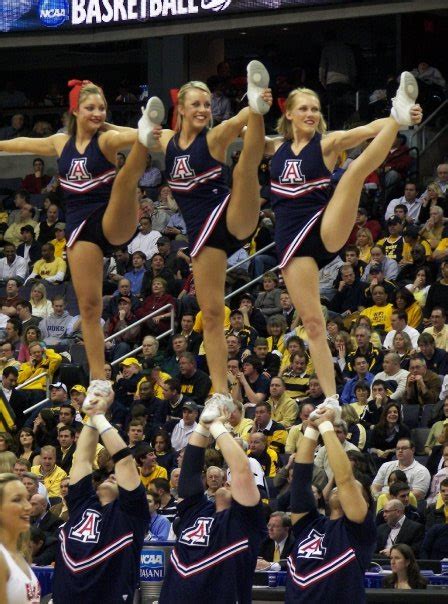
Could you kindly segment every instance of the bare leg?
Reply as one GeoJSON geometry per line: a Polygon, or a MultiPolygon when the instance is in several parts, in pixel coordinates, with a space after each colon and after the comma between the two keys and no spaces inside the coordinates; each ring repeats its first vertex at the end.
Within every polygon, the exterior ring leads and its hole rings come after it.
{"type": "Polygon", "coordinates": [[[196,258],[192,259],[193,270],[197,299],[203,315],[204,337],[204,345],[207,357],[207,361],[214,390],[219,393],[228,393],[227,376],[227,346],[224,334],[224,302],[225,274],[227,262],[225,252],[216,248],[204,247],[196,258]]]}
{"type": "Polygon", "coordinates": [[[136,196],[136,191],[139,180],[145,169],[148,153],[148,149],[136,140],[133,146],[125,164],[116,177],[112,190],[109,202],[102,220],[103,229],[106,239],[113,245],[121,245],[132,238],[137,227],[138,221],[138,204],[136,196]]]}
{"type": "Polygon", "coordinates": [[[104,364],[105,364],[104,337],[100,322],[103,305],[102,298],[103,254],[98,246],[90,242],[78,241],[67,252],[74,288],[77,296],[82,322],[82,332],[92,379],[105,379],[104,364]]]}
{"type": "Polygon", "coordinates": [[[331,252],[336,252],[346,243],[355,222],[360,196],[364,182],[367,176],[381,165],[387,156],[400,128],[399,124],[393,118],[385,118],[383,128],[358,158],[352,162],[336,187],[335,191],[324,212],[320,228],[321,237],[327,250],[331,252]]]}
{"type": "Polygon", "coordinates": [[[258,180],[258,168],[263,156],[265,144],[264,117],[249,111],[246,133],[244,139],[244,146],[233,174],[233,187],[227,211],[227,227],[232,234],[240,240],[250,236],[257,227],[260,209],[260,188],[258,180]]]}
{"type": "Polygon", "coordinates": [[[314,367],[325,396],[333,396],[336,392],[336,387],[333,362],[327,339],[325,322],[320,303],[318,267],[313,258],[307,257],[298,257],[291,260],[283,270],[283,277],[292,301],[301,318],[308,337],[309,348],[314,367]]]}

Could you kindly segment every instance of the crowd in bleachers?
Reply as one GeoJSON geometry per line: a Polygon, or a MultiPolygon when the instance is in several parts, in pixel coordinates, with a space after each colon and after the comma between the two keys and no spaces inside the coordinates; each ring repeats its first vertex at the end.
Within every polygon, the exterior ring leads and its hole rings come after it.
{"type": "MultiPolygon", "coordinates": [[[[400,138],[381,170],[367,179],[354,229],[339,256],[320,271],[320,291],[342,408],[342,420],[334,426],[359,479],[370,484],[377,502],[378,556],[389,557],[394,543],[407,543],[417,556],[438,559],[448,555],[448,324],[448,164],[442,162],[414,183],[413,161],[400,138]],[[399,148],[400,162],[393,155],[399,148]]],[[[68,514],[64,499],[77,438],[83,425],[81,409],[89,379],[81,323],[65,255],[64,208],[57,177],[47,177],[43,160],[34,158],[33,171],[21,180],[0,179],[2,206],[0,214],[0,282],[0,368],[3,372],[0,396],[0,467],[21,475],[31,497],[33,558],[38,565],[53,561],[57,544],[56,531],[68,514]],[[23,411],[45,399],[49,382],[48,400],[32,412],[23,411]]],[[[168,538],[176,511],[177,483],[184,448],[212,388],[202,341],[202,317],[196,298],[185,225],[162,173],[149,159],[137,193],[140,205],[139,228],[131,242],[103,260],[104,326],[107,372],[116,393],[109,418],[126,437],[149,495],[148,501],[153,519],[147,539],[168,538]]],[[[258,568],[281,568],[291,543],[288,519],[292,457],[312,411],[324,398],[307,345],[306,334],[284,286],[273,246],[254,258],[253,254],[272,243],[274,219],[269,200],[268,161],[259,168],[263,210],[252,241],[229,258],[225,323],[229,387],[236,406],[227,426],[252,460],[268,518],[269,538],[261,550],[258,568]]],[[[319,508],[324,510],[334,480],[323,445],[316,454],[313,483],[319,508]]],[[[210,499],[227,478],[220,449],[211,445],[206,454],[204,490],[210,499]]],[[[108,502],[115,493],[102,481],[113,473],[113,461],[100,444],[97,453],[94,478],[101,501],[108,502]]],[[[356,150],[341,161],[335,181],[356,155],[356,150]]],[[[117,157],[117,171],[127,158],[117,157]]]]}

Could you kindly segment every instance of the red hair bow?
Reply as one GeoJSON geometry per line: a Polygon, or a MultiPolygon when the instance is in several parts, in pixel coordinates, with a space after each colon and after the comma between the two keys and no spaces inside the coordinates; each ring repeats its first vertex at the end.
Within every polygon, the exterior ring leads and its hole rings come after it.
{"type": "Polygon", "coordinates": [[[69,112],[71,113],[78,108],[79,103],[79,99],[80,93],[83,87],[91,83],[89,80],[69,80],[68,85],[71,89],[69,93],[69,112]]]}

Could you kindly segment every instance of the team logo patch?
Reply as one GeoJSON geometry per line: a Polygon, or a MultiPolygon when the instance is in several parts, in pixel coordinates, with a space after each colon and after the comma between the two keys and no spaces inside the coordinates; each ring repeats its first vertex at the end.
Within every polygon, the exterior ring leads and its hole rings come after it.
{"type": "Polygon", "coordinates": [[[305,539],[301,541],[298,547],[297,554],[297,558],[318,559],[323,559],[326,553],[326,549],[323,545],[323,541],[325,537],[325,534],[321,534],[317,531],[314,528],[305,539]]]}
{"type": "Polygon", "coordinates": [[[301,166],[302,160],[288,159],[285,163],[283,171],[278,181],[283,184],[296,184],[305,183],[305,177],[301,170],[301,166]]]}
{"type": "Polygon", "coordinates": [[[65,178],[69,181],[80,181],[89,180],[92,178],[91,174],[87,171],[87,158],[74,158],[72,160],[70,168],[65,178]]]}
{"type": "Polygon", "coordinates": [[[85,543],[98,543],[100,534],[100,529],[99,527],[102,519],[101,515],[97,510],[87,509],[83,514],[81,520],[74,526],[70,530],[68,538],[85,543]]]}
{"type": "Polygon", "coordinates": [[[183,156],[179,156],[175,158],[175,162],[172,171],[170,175],[171,179],[175,180],[184,179],[190,178],[195,176],[195,172],[190,165],[190,155],[185,155],[183,156]]]}
{"type": "Polygon", "coordinates": [[[190,546],[201,547],[207,547],[209,543],[211,527],[215,518],[205,517],[198,517],[193,526],[183,530],[179,539],[179,542],[190,546]]]}

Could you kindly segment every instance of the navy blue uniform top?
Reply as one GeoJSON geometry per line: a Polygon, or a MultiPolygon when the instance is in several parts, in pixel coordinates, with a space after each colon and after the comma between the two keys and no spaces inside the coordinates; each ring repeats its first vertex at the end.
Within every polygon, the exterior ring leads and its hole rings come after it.
{"type": "Polygon", "coordinates": [[[225,165],[211,156],[207,142],[207,129],[204,128],[186,149],[180,149],[178,141],[178,135],[173,136],[166,147],[166,178],[186,223],[190,246],[194,246],[204,224],[207,218],[216,210],[219,215],[218,207],[225,202],[230,192],[225,176],[225,165]]]}
{"type": "Polygon", "coordinates": [[[92,483],[92,475],[88,475],[74,485],[70,485],[66,499],[69,512],[69,519],[62,527],[60,533],[60,546],[56,559],[53,590],[53,604],[121,604],[125,601],[132,603],[135,591],[139,583],[140,554],[150,518],[145,489],[141,483],[133,492],[119,488],[119,497],[108,505],[102,506],[94,490],[92,483]]]}
{"type": "Polygon", "coordinates": [[[364,574],[370,563],[376,543],[376,529],[373,514],[369,511],[363,523],[353,523],[344,516],[336,520],[331,520],[314,510],[294,524],[293,531],[296,541],[293,550],[288,558],[288,570],[285,601],[287,604],[298,603],[316,604],[334,598],[338,601],[353,604],[361,604],[365,601],[364,574]]]}
{"type": "Polygon", "coordinates": [[[82,154],[77,151],[75,137],[70,137],[64,147],[61,155],[58,160],[58,166],[61,186],[63,190],[66,208],[66,229],[67,239],[71,232],[76,228],[94,211],[107,205],[116,173],[116,168],[104,155],[100,149],[98,143],[99,137],[98,132],[91,140],[82,154]]]}
{"type": "Polygon", "coordinates": [[[252,591],[253,577],[260,545],[266,537],[266,525],[261,502],[252,507],[245,507],[234,501],[229,509],[217,513],[214,503],[207,500],[204,494],[199,494],[183,500],[178,507],[179,523],[176,530],[178,539],[171,555],[170,563],[159,600],[159,604],[180,604],[206,602],[217,604],[249,604],[252,600],[252,591]]]}

